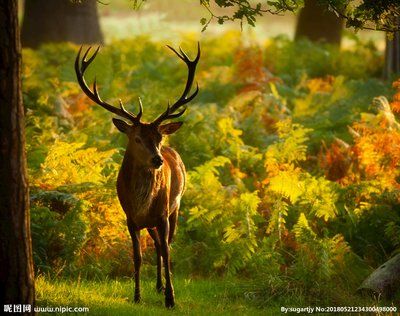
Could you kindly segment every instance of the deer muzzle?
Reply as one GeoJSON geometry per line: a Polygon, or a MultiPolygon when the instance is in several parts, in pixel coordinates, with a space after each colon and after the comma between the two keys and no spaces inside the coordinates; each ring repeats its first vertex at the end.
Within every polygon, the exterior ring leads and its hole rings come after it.
{"type": "Polygon", "coordinates": [[[157,156],[154,156],[151,160],[152,165],[156,168],[162,167],[160,166],[163,164],[163,160],[161,156],[159,155],[155,155],[157,156]]]}

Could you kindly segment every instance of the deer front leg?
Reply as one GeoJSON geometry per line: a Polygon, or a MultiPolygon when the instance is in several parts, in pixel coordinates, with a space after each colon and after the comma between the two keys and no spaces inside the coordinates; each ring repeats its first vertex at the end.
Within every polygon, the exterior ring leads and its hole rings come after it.
{"type": "Polygon", "coordinates": [[[173,238],[177,227],[178,213],[178,209],[176,209],[176,211],[172,213],[169,217],[169,232],[168,243],[171,244],[173,238]]]}
{"type": "Polygon", "coordinates": [[[170,270],[170,257],[168,240],[169,236],[169,222],[166,218],[157,228],[159,235],[160,239],[161,249],[165,271],[165,278],[166,282],[165,293],[165,305],[167,308],[171,308],[175,306],[174,297],[174,291],[173,286],[171,281],[170,270]]]}
{"type": "Polygon", "coordinates": [[[160,240],[158,234],[158,232],[154,229],[148,229],[148,231],[154,242],[156,252],[157,260],[157,277],[156,290],[161,293],[164,289],[162,281],[162,270],[161,272],[162,266],[161,247],[160,240]]]}
{"type": "Polygon", "coordinates": [[[131,237],[133,246],[134,266],[134,277],[135,283],[134,302],[136,303],[140,302],[141,298],[140,289],[140,269],[142,258],[141,250],[140,245],[140,230],[135,228],[133,224],[129,219],[128,221],[128,227],[131,237]]]}

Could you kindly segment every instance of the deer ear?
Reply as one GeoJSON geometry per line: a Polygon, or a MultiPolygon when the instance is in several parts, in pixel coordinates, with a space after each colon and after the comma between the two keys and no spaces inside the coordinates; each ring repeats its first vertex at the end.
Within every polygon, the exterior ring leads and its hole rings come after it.
{"type": "Polygon", "coordinates": [[[175,132],[182,126],[183,122],[172,122],[174,123],[170,123],[159,126],[159,128],[158,129],[161,134],[167,135],[172,134],[175,132]]]}
{"type": "Polygon", "coordinates": [[[113,123],[118,130],[123,133],[127,133],[128,130],[130,126],[128,123],[120,119],[114,118],[112,119],[113,123]]]}

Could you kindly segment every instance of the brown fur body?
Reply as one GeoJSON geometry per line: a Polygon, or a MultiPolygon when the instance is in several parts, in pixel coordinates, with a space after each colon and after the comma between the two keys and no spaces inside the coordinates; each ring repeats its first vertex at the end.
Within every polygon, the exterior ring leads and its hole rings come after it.
{"type": "MultiPolygon", "coordinates": [[[[127,150],[118,176],[117,187],[118,196],[122,207],[127,217],[134,225],[136,229],[148,228],[149,229],[157,227],[163,219],[169,218],[171,215],[176,217],[179,210],[180,201],[184,191],[185,183],[185,167],[178,153],[170,147],[162,147],[161,152],[164,162],[160,169],[148,168],[140,168],[134,158],[127,150]]],[[[172,227],[175,223],[170,223],[170,231],[172,227]]]]}

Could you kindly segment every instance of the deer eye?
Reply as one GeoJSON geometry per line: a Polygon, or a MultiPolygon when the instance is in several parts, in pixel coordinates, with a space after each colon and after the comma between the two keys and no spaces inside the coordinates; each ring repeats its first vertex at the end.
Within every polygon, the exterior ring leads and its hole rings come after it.
{"type": "Polygon", "coordinates": [[[141,139],[139,137],[135,137],[135,142],[139,144],[141,143],[141,139]]]}

